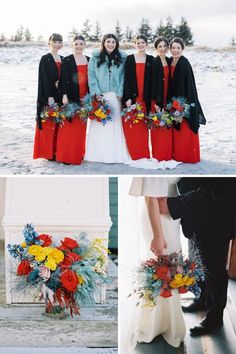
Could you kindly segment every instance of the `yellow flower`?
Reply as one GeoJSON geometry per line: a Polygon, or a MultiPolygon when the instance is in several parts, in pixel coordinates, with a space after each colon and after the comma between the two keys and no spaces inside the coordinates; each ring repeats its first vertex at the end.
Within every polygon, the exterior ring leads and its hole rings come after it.
{"type": "Polygon", "coordinates": [[[24,242],[20,245],[24,248],[28,247],[27,246],[25,242],[24,242]]]}
{"type": "Polygon", "coordinates": [[[173,288],[177,288],[183,286],[184,284],[184,282],[182,278],[182,274],[176,274],[174,278],[175,279],[170,282],[170,286],[173,288]]]}
{"type": "Polygon", "coordinates": [[[58,113],[57,115],[57,112],[53,112],[52,115],[53,117],[57,117],[58,113]]]}
{"type": "Polygon", "coordinates": [[[139,123],[139,120],[136,120],[133,122],[138,123],[139,123]]]}
{"type": "Polygon", "coordinates": [[[79,285],[83,285],[85,281],[83,277],[81,275],[77,274],[78,279],[79,283],[79,285]]]}
{"type": "Polygon", "coordinates": [[[154,281],[155,280],[159,279],[158,278],[158,277],[155,273],[153,276],[154,281]]]}
{"type": "Polygon", "coordinates": [[[47,255],[53,251],[55,249],[51,247],[44,247],[43,250],[46,255],[47,255]]]}
{"type": "Polygon", "coordinates": [[[64,253],[56,248],[52,250],[48,255],[48,261],[52,261],[58,264],[59,263],[64,259],[64,253]]]}
{"type": "Polygon", "coordinates": [[[142,118],[144,115],[144,113],[141,113],[137,115],[139,116],[137,117],[142,118]]]}
{"type": "Polygon", "coordinates": [[[51,270],[53,271],[56,270],[57,266],[57,264],[52,260],[48,260],[45,262],[45,266],[51,270]]]}
{"type": "Polygon", "coordinates": [[[42,252],[42,247],[38,245],[33,245],[29,247],[28,253],[31,255],[36,256],[42,252]]]}
{"type": "Polygon", "coordinates": [[[42,252],[36,255],[35,254],[35,259],[36,261],[41,262],[45,260],[46,256],[46,255],[42,250],[42,252]]]}
{"type": "Polygon", "coordinates": [[[184,276],[183,278],[184,284],[184,285],[188,286],[192,285],[195,281],[195,277],[184,276]]]}
{"type": "Polygon", "coordinates": [[[153,121],[157,121],[158,119],[157,115],[156,117],[155,115],[152,119],[153,121]]]}
{"type": "Polygon", "coordinates": [[[138,103],[136,107],[137,110],[141,110],[141,107],[138,103]]]}

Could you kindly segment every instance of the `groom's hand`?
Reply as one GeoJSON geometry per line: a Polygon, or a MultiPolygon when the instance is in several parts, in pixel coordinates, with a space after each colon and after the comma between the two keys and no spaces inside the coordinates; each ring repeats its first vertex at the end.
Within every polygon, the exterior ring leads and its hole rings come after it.
{"type": "Polygon", "coordinates": [[[171,214],[169,212],[167,201],[167,197],[159,197],[161,198],[156,198],[158,199],[160,214],[165,215],[171,214]]]}

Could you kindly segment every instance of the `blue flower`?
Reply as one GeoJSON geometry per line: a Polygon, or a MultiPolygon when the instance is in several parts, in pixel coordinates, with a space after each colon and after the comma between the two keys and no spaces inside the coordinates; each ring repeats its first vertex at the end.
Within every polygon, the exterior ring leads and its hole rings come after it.
{"type": "Polygon", "coordinates": [[[23,230],[23,234],[25,239],[26,244],[29,245],[36,244],[40,244],[40,242],[41,241],[37,240],[38,233],[34,230],[34,228],[33,224],[27,224],[23,230]]]}
{"type": "Polygon", "coordinates": [[[18,258],[23,259],[23,255],[24,251],[23,247],[20,245],[12,244],[14,245],[8,244],[7,247],[10,254],[13,258],[18,258]]]}

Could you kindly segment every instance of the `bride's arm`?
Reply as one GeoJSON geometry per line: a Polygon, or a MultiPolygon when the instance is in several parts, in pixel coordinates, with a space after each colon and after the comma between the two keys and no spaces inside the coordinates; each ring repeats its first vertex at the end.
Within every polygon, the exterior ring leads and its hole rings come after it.
{"type": "Polygon", "coordinates": [[[159,206],[157,198],[153,197],[145,197],[145,200],[149,217],[149,218],[151,225],[153,234],[153,238],[151,242],[150,248],[153,253],[157,256],[161,255],[164,253],[164,249],[167,248],[167,244],[164,237],[162,228],[161,223],[159,206]]]}

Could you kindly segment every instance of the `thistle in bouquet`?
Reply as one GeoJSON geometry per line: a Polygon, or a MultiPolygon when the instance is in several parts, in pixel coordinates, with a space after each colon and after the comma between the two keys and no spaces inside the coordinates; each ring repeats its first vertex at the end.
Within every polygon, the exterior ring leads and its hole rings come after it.
{"type": "Polygon", "coordinates": [[[146,117],[144,112],[144,108],[142,104],[138,102],[134,103],[136,104],[133,104],[129,107],[123,109],[121,113],[122,118],[123,116],[124,121],[129,123],[131,127],[136,124],[137,124],[142,121],[145,121],[146,123],[146,117]]]}
{"type": "Polygon", "coordinates": [[[84,304],[93,304],[96,292],[99,290],[99,285],[107,281],[107,273],[106,275],[108,249],[104,245],[104,240],[100,239],[89,241],[84,233],[77,239],[65,237],[61,240],[58,246],[51,236],[46,234],[38,234],[35,230],[33,224],[27,224],[23,230],[24,240],[23,244],[8,245],[8,249],[11,256],[18,262],[16,272],[18,279],[16,290],[18,292],[27,292],[30,290],[37,290],[40,294],[39,299],[44,300],[47,314],[53,311],[56,305],[62,310],[66,308],[69,309],[71,315],[79,313],[80,306],[84,304]]]}
{"type": "Polygon", "coordinates": [[[194,106],[194,104],[188,104],[186,99],[182,97],[173,97],[171,100],[171,102],[167,104],[166,109],[169,113],[171,115],[173,122],[178,123],[182,123],[183,119],[186,118],[186,119],[190,117],[190,109],[191,105],[194,106]]]}
{"type": "Polygon", "coordinates": [[[61,109],[59,105],[55,103],[49,106],[45,106],[43,110],[41,111],[40,116],[42,123],[44,123],[47,121],[51,120],[57,122],[55,123],[60,123],[61,121],[61,109]]]}
{"type": "Polygon", "coordinates": [[[78,103],[74,103],[73,102],[66,104],[61,107],[60,116],[60,124],[63,125],[65,120],[72,121],[72,118],[76,116],[80,106],[78,103]]]}
{"type": "Polygon", "coordinates": [[[182,294],[191,291],[197,298],[201,295],[201,290],[197,282],[204,280],[204,271],[199,257],[197,257],[193,260],[185,259],[181,254],[173,253],[172,254],[160,256],[156,259],[150,259],[142,263],[142,265],[138,268],[135,276],[136,278],[135,282],[136,286],[133,294],[137,295],[139,299],[137,305],[147,306],[151,307],[157,305],[157,301],[159,297],[167,298],[176,293],[182,294]]]}
{"type": "Polygon", "coordinates": [[[112,121],[111,112],[111,110],[107,101],[101,96],[97,95],[93,95],[91,98],[91,104],[92,108],[90,112],[89,113],[89,118],[92,120],[97,120],[97,122],[101,122],[104,126],[105,124],[106,126],[107,122],[112,121]]]}
{"type": "Polygon", "coordinates": [[[151,113],[151,111],[148,115],[148,124],[150,129],[152,129],[158,127],[164,127],[168,129],[172,127],[173,123],[173,119],[169,112],[164,110],[162,110],[160,111],[155,113],[151,113]]]}

